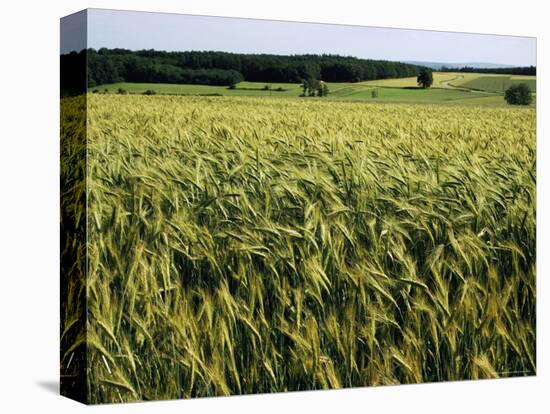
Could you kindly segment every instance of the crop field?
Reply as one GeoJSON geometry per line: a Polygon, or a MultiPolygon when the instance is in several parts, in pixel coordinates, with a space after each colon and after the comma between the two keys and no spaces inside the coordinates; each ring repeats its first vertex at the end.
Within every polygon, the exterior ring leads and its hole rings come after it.
{"type": "MultiPolygon", "coordinates": [[[[375,80],[363,82],[361,83],[368,85],[373,85],[387,87],[417,87],[417,77],[405,77],[407,78],[385,79],[375,80]]],[[[456,73],[446,72],[433,72],[433,78],[434,82],[432,86],[435,87],[450,88],[449,82],[451,82],[459,78],[460,74],[456,73]]]]}
{"type": "Polygon", "coordinates": [[[450,82],[450,85],[457,87],[489,92],[498,92],[503,93],[506,89],[512,85],[522,83],[526,83],[534,93],[536,90],[536,76],[504,75],[480,74],[474,74],[464,73],[462,77],[450,82]]]}
{"type": "Polygon", "coordinates": [[[533,78],[521,79],[523,78],[508,76],[510,77],[500,76],[502,77],[488,76],[481,76],[477,78],[463,83],[462,82],[461,87],[486,91],[491,92],[502,92],[512,85],[522,83],[526,83],[530,87],[533,92],[536,92],[536,80],[533,78]]]}
{"type": "MultiPolygon", "coordinates": [[[[533,92],[536,92],[536,76],[531,76],[496,74],[441,72],[434,72],[433,75],[434,80],[432,88],[440,88],[453,89],[458,92],[468,88],[474,91],[478,91],[492,93],[502,93],[509,87],[514,84],[525,83],[530,87],[533,92]]],[[[385,87],[408,88],[416,87],[416,77],[406,78],[376,80],[360,83],[366,85],[385,87]]]]}
{"type": "MultiPolygon", "coordinates": [[[[535,109],[527,108],[392,104],[306,99],[88,94],[87,201],[87,337],[78,336],[70,319],[62,329],[65,340],[75,341],[62,356],[62,364],[70,364],[75,348],[86,345],[88,361],[87,397],[91,403],[194,397],[534,375],[536,371],[536,200],[535,109]]],[[[80,104],[75,97],[62,99],[62,136],[67,165],[62,165],[62,182],[72,183],[78,173],[69,165],[80,144],[70,140],[78,121],[71,108],[80,104]]],[[[79,293],[69,285],[69,301],[79,293]]]]}

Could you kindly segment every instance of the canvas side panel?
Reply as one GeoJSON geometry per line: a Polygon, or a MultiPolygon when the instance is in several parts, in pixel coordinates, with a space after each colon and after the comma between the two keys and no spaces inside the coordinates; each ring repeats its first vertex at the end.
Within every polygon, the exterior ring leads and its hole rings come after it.
{"type": "Polygon", "coordinates": [[[86,237],[87,208],[86,201],[86,147],[87,143],[86,130],[87,110],[86,87],[86,54],[87,22],[86,11],[82,11],[61,19],[60,94],[60,250],[61,257],[60,270],[60,391],[62,395],[84,403],[88,402],[87,393],[86,368],[87,343],[86,326],[86,278],[87,274],[86,237]]]}

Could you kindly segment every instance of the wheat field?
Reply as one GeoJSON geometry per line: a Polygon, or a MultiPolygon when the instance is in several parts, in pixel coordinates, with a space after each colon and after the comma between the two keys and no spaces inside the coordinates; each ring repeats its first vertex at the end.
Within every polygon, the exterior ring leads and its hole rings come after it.
{"type": "MultiPolygon", "coordinates": [[[[79,348],[86,347],[86,400],[92,403],[181,398],[534,375],[536,371],[536,218],[535,109],[529,108],[501,108],[338,102],[307,99],[87,95],[87,167],[70,168],[70,159],[81,147],[70,139],[78,121],[70,109],[83,103],[74,98],[63,99],[65,156],[62,160],[62,183],[87,175],[87,185],[76,199],[86,192],[87,222],[70,199],[63,208],[79,216],[77,228],[87,227],[86,262],[80,261],[85,283],[87,334],[70,316],[84,293],[68,284],[68,316],[62,319],[62,366],[67,365],[79,348]]],[[[74,252],[77,247],[67,244],[61,253],[74,252]]]]}

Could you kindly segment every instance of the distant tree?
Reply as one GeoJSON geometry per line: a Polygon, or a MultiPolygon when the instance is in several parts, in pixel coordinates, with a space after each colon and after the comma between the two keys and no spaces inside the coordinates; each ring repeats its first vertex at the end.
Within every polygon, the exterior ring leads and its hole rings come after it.
{"type": "Polygon", "coordinates": [[[324,97],[328,96],[329,92],[329,90],[328,86],[326,82],[321,81],[320,83],[320,87],[318,92],[319,96],[324,97]]]}
{"type": "Polygon", "coordinates": [[[302,88],[303,92],[299,96],[305,97],[307,96],[312,97],[316,96],[321,97],[328,96],[329,92],[328,85],[323,81],[316,79],[306,79],[302,81],[302,88]]]}
{"type": "Polygon", "coordinates": [[[505,92],[504,98],[508,104],[513,105],[531,105],[532,99],[531,90],[527,84],[523,83],[519,83],[510,86],[505,92]]]}
{"type": "Polygon", "coordinates": [[[315,90],[313,87],[313,79],[304,79],[302,82],[302,94],[299,96],[305,96],[303,97],[310,96],[314,96],[315,92],[315,90]]]}
{"type": "Polygon", "coordinates": [[[320,86],[320,81],[316,79],[310,79],[308,82],[308,95],[313,97],[314,96],[318,95],[320,86]]]}
{"type": "Polygon", "coordinates": [[[156,91],[152,89],[148,89],[142,93],[145,95],[155,95],[156,93],[156,91]]]}
{"type": "Polygon", "coordinates": [[[320,81],[317,87],[317,96],[321,97],[325,96],[324,93],[324,89],[325,83],[322,81],[320,81]]]}
{"type": "Polygon", "coordinates": [[[374,98],[378,98],[379,95],[378,88],[373,88],[375,89],[372,89],[371,93],[371,97],[374,98]]]}
{"type": "Polygon", "coordinates": [[[425,88],[429,88],[433,83],[433,73],[431,69],[427,68],[422,68],[419,73],[417,77],[417,81],[418,85],[425,89],[425,88]]]}
{"type": "Polygon", "coordinates": [[[304,97],[307,96],[308,88],[308,80],[304,79],[302,82],[302,93],[303,94],[299,95],[304,97]]]}

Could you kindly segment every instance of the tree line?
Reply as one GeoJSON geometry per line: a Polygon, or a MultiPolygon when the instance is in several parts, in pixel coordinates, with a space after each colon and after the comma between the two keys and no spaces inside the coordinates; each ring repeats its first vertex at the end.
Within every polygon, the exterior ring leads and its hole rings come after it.
{"type": "Polygon", "coordinates": [[[445,67],[440,68],[442,72],[454,72],[477,73],[506,74],[513,75],[525,75],[536,76],[536,66],[519,67],[497,68],[483,68],[467,67],[469,66],[459,68],[445,67]]]}
{"type": "MultiPolygon", "coordinates": [[[[389,61],[366,59],[335,55],[292,55],[246,54],[210,51],[197,51],[171,52],[152,50],[133,51],[124,49],[101,49],[97,50],[89,49],[80,53],[86,53],[87,61],[87,87],[119,82],[175,83],[218,85],[233,85],[244,80],[253,82],[286,83],[301,83],[305,80],[313,79],[328,82],[356,82],[370,80],[416,76],[420,67],[415,65],[389,61]]],[[[75,59],[70,59],[70,55],[62,55],[60,64],[71,64],[75,59]]]]}

